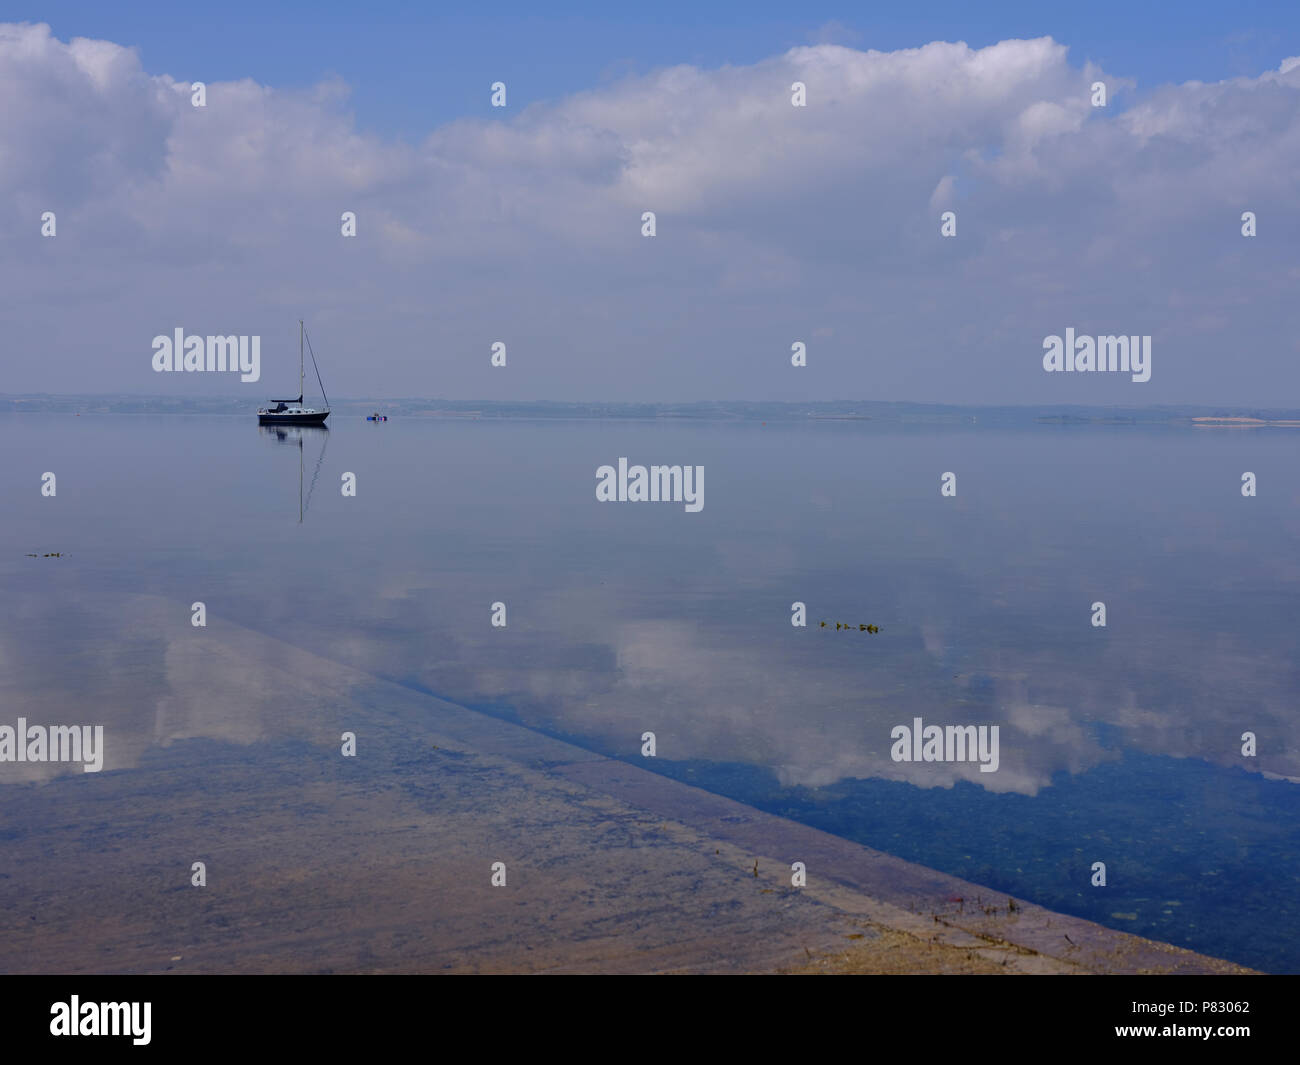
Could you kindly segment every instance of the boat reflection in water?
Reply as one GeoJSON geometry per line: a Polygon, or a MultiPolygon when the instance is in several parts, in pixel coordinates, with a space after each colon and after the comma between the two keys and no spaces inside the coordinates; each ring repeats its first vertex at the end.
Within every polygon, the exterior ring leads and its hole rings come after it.
{"type": "Polygon", "coordinates": [[[296,445],[299,456],[299,522],[301,523],[310,504],[311,495],[319,475],[327,447],[329,436],[329,428],[323,424],[290,426],[259,424],[259,433],[274,440],[278,444],[282,444],[292,447],[296,445]],[[304,500],[303,486],[304,482],[304,440],[309,440],[320,445],[320,449],[311,481],[304,500]]]}

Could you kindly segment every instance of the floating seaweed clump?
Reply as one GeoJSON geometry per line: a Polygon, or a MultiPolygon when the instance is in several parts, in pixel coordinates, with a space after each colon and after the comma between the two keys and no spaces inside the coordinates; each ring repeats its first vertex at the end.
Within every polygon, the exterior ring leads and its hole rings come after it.
{"type": "Polygon", "coordinates": [[[62,557],[62,552],[50,552],[43,555],[32,553],[26,553],[26,557],[33,557],[31,558],[43,557],[48,558],[53,557],[57,558],[62,557]]]}
{"type": "MultiPolygon", "coordinates": [[[[858,631],[864,631],[874,634],[880,631],[879,626],[871,624],[858,624],[856,627],[858,631]]],[[[846,623],[835,622],[835,626],[836,630],[850,631],[856,626],[846,623]]],[[[825,621],[820,621],[820,628],[826,628],[829,623],[825,621]]]]}

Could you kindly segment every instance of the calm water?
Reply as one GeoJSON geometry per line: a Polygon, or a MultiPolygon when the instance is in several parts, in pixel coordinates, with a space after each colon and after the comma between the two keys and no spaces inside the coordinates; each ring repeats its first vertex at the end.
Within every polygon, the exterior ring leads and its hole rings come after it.
{"type": "MultiPolygon", "coordinates": [[[[139,773],[152,745],[206,737],[256,743],[271,728],[220,697],[228,677],[187,675],[175,648],[193,636],[189,605],[349,666],[500,715],[1056,909],[1265,969],[1300,972],[1300,786],[1300,716],[1296,712],[1300,578],[1300,486],[1293,433],[1100,427],[1003,430],[856,422],[744,423],[395,420],[380,426],[341,416],[329,433],[277,434],[229,417],[0,415],[0,489],[6,502],[0,547],[6,602],[0,621],[5,708],[0,721],[104,722],[108,769],[139,773]],[[595,468],[619,459],[705,466],[705,507],[596,502],[595,468]],[[892,761],[890,730],[919,716],[928,724],[998,724],[1000,766],[892,761]],[[213,698],[180,729],[159,727],[177,693],[201,684],[213,698]],[[640,758],[642,732],[657,734],[658,758],[640,758]],[[957,473],[957,498],[940,497],[942,472],[957,473]],[[792,602],[807,603],[808,628],[791,627],[792,602]],[[1258,475],[1259,497],[1240,496],[1245,470],[1258,475]],[[42,472],[57,474],[57,497],[39,495],[42,472]],[[1241,756],[1244,731],[1258,736],[1258,757],[1241,756]],[[356,498],[340,494],[343,472],[357,474],[356,498]],[[1093,602],[1106,603],[1107,627],[1091,625],[1093,602]],[[507,627],[489,624],[496,601],[506,603],[507,627]],[[1107,887],[1089,883],[1096,861],[1106,862],[1107,887]]],[[[0,786],[67,786],[66,770],[2,764],[0,786]]]]}

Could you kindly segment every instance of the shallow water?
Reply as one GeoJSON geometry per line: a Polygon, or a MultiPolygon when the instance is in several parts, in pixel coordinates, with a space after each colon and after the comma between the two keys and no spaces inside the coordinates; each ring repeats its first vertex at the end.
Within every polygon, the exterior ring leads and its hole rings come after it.
{"type": "MultiPolygon", "coordinates": [[[[1300,972],[1300,791],[1300,722],[1295,714],[1300,493],[1291,433],[1092,426],[1001,429],[868,422],[490,421],[337,417],[330,432],[263,432],[243,418],[0,415],[0,487],[7,503],[0,544],[7,608],[0,619],[4,722],[103,723],[106,770],[139,774],[135,803],[149,804],[151,751],[192,738],[256,744],[307,738],[313,728],[300,677],[250,690],[237,661],[204,659],[190,607],[363,671],[502,716],[1056,909],[1265,969],[1300,972]],[[596,468],[628,461],[706,467],[704,505],[596,502],[596,468]],[[919,717],[927,724],[999,725],[999,766],[892,760],[891,729],[919,717]],[[1240,496],[1245,470],[1258,475],[1259,497],[1240,496]],[[940,497],[943,472],[957,473],[957,497],[940,497]],[[808,627],[790,625],[793,602],[807,604],[808,627]],[[640,757],[643,732],[655,732],[657,758],[640,757]],[[57,474],[57,496],[40,496],[42,472],[57,474]],[[1244,731],[1257,735],[1258,756],[1242,757],[1244,731]],[[356,498],[340,494],[343,473],[356,473],[356,498]],[[1107,886],[1092,887],[1092,866],[1106,862],[1107,886]],[[506,604],[507,626],[491,626],[494,602],[506,604]],[[1091,625],[1095,601],[1106,603],[1106,627],[1091,625]]],[[[95,778],[64,766],[0,763],[0,784],[93,787],[95,778]]]]}

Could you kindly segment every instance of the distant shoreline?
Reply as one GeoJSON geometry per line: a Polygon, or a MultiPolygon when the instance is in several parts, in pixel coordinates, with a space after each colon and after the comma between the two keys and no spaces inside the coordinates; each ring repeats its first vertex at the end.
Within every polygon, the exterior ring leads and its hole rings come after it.
{"type": "Polygon", "coordinates": [[[1192,419],[1193,424],[1200,427],[1241,428],[1274,427],[1295,428],[1300,427],[1300,420],[1294,419],[1264,419],[1252,417],[1197,417],[1192,419]]]}
{"type": "MultiPolygon", "coordinates": [[[[331,403],[335,424],[341,417],[364,416],[377,411],[392,417],[474,420],[529,419],[578,420],[646,420],[760,422],[865,422],[966,426],[977,428],[1044,425],[1074,427],[1098,425],[1136,427],[1300,428],[1300,409],[1229,408],[1188,405],[1153,406],[1141,408],[1064,405],[1022,406],[964,406],[922,403],[842,400],[819,402],[750,401],[646,402],[459,400],[436,398],[378,399],[372,397],[336,400],[331,403]]],[[[250,396],[189,397],[132,395],[0,395],[0,413],[254,416],[259,400],[250,396]]]]}

